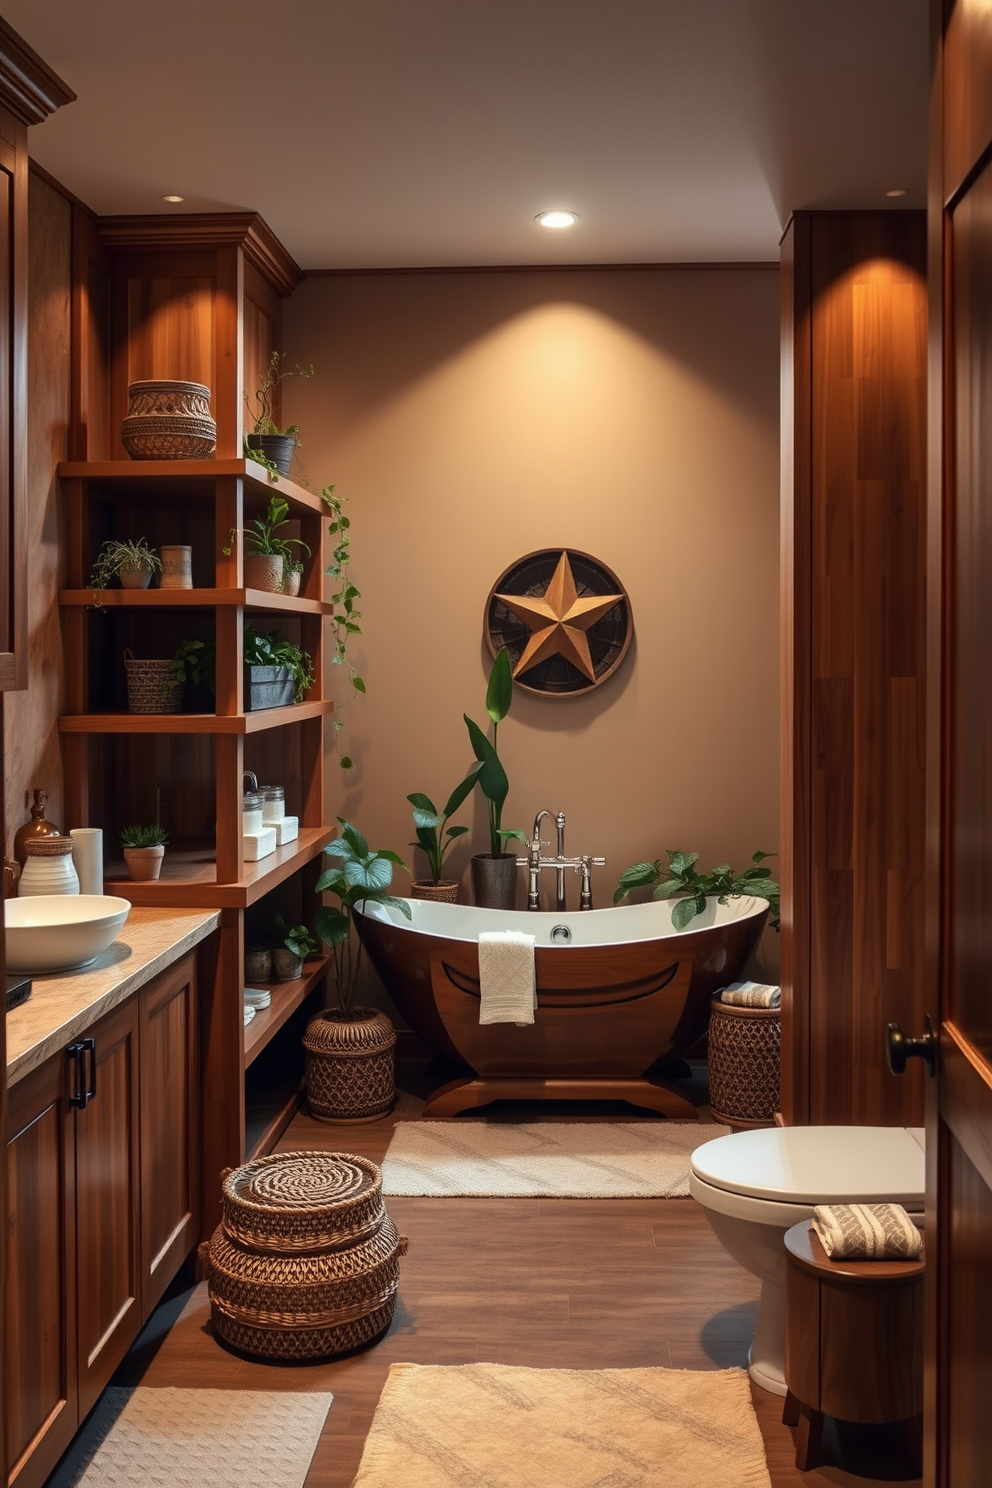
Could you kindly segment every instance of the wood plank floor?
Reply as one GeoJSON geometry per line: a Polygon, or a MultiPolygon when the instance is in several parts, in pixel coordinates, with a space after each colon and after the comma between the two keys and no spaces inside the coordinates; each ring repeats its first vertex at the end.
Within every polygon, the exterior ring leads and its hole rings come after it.
{"type": "MultiPolygon", "coordinates": [[[[230,1352],[212,1337],[204,1286],[173,1295],[156,1313],[119,1372],[115,1384],[332,1391],[335,1399],[307,1481],[307,1488],[349,1488],[388,1368],[395,1361],[448,1364],[484,1361],[540,1367],[588,1368],[654,1366],[703,1370],[744,1364],[756,1313],[758,1283],[725,1254],[693,1200],[529,1200],[392,1198],[388,1210],[412,1244],[401,1268],[400,1299],[392,1329],[380,1344],[351,1358],[306,1367],[251,1362],[230,1352]]],[[[864,1484],[866,1480],[913,1485],[902,1439],[895,1430],[827,1426],[824,1467],[802,1474],[795,1469],[793,1433],[781,1424],[781,1400],[753,1389],[774,1488],[864,1484]]],[[[405,1089],[391,1118],[375,1125],[331,1128],[299,1114],[279,1145],[284,1149],[344,1150],[382,1160],[395,1121],[418,1119],[421,1076],[414,1070],[399,1074],[405,1089]]],[[[605,1111],[578,1107],[492,1109],[492,1119],[603,1119],[605,1111]]],[[[55,1488],[69,1481],[72,1453],[49,1482],[55,1488]]],[[[610,1109],[613,1119],[637,1119],[630,1107],[610,1109]]]]}

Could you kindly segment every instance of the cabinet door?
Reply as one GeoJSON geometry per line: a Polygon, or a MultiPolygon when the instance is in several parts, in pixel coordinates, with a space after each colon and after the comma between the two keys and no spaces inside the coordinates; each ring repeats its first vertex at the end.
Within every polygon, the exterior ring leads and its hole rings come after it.
{"type": "Polygon", "coordinates": [[[76,1115],[77,1360],[80,1419],[88,1413],[139,1330],[141,1321],[138,1219],[138,1099],[137,1095],[138,1017],[137,999],[132,998],[98,1022],[91,1031],[95,1044],[95,1094],[76,1115]]]}
{"type": "Polygon", "coordinates": [[[198,1101],[199,1087],[195,956],[190,954],[141,990],[139,1001],[140,1041],[141,1294],[143,1318],[148,1316],[198,1237],[198,1101]]]}
{"type": "Polygon", "coordinates": [[[76,1374],[73,1122],[67,1120],[65,1056],[60,1054],[13,1086],[10,1092],[7,1153],[9,1194],[5,1354],[9,1482],[27,1488],[43,1483],[74,1435],[77,1424],[76,1374]]]}

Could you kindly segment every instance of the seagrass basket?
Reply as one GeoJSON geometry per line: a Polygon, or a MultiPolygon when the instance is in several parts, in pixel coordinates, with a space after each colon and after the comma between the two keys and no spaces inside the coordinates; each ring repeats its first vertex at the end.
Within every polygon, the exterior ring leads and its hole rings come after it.
{"type": "Polygon", "coordinates": [[[427,901],[457,904],[460,884],[456,881],[450,880],[441,880],[437,882],[429,880],[412,881],[411,888],[411,897],[427,901]]]}
{"type": "Polygon", "coordinates": [[[711,1003],[708,1046],[710,1109],[715,1120],[738,1126],[764,1126],[773,1124],[780,1098],[780,1010],[734,1006],[721,1003],[718,996],[711,1003]]]}
{"type": "Polygon", "coordinates": [[[345,1153],[294,1152],[258,1159],[224,1176],[222,1224],[200,1251],[206,1267],[213,1323],[217,1335],[241,1352],[272,1359],[303,1360],[325,1358],[356,1349],[383,1335],[392,1320],[398,1283],[398,1261],[408,1248],[406,1237],[399,1236],[382,1203],[380,1170],[365,1158],[345,1153]]]}
{"type": "Polygon", "coordinates": [[[395,1098],[395,1030],[389,1018],[378,1009],[356,1007],[353,1018],[345,1019],[337,1011],[329,1011],[315,1017],[306,1029],[303,1041],[306,1063],[306,1094],[310,1114],[321,1121],[350,1123],[376,1121],[391,1111],[395,1098]]]}
{"type": "Polygon", "coordinates": [[[136,460],[156,460],[204,458],[212,453],[216,445],[216,424],[209,410],[210,389],[204,385],[189,381],[153,379],[130,383],[128,414],[122,422],[121,440],[130,457],[136,460]]]}
{"type": "Polygon", "coordinates": [[[180,713],[183,693],[183,684],[177,679],[173,663],[169,660],[143,660],[134,658],[129,648],[124,653],[129,713],[137,714],[180,713]]]}

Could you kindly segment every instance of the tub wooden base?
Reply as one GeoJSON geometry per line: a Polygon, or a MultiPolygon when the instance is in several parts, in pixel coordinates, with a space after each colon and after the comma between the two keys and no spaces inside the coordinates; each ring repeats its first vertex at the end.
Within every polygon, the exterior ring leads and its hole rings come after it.
{"type": "Polygon", "coordinates": [[[422,1113],[424,1117],[452,1117],[464,1111],[474,1109],[499,1099],[536,1101],[555,1100],[623,1100],[678,1120],[698,1120],[698,1110],[680,1092],[661,1083],[640,1079],[548,1078],[492,1077],[455,1079],[443,1085],[430,1096],[422,1113]]]}

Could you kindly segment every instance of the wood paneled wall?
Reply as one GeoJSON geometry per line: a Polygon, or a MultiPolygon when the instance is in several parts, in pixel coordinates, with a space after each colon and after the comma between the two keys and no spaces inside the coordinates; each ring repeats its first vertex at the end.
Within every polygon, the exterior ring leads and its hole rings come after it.
{"type": "Polygon", "coordinates": [[[889,1020],[913,1030],[922,1024],[924,973],[926,454],[926,263],[924,213],[800,213],[791,222],[784,245],[783,474],[783,879],[783,1115],[788,1122],[918,1124],[924,1119],[920,1069],[897,1081],[885,1068],[884,1033],[889,1020]]]}

